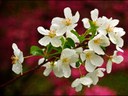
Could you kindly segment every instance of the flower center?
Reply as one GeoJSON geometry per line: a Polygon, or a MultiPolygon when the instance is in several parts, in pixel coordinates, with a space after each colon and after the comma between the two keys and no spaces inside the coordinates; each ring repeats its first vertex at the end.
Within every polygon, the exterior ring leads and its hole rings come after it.
{"type": "Polygon", "coordinates": [[[91,53],[87,52],[89,53],[86,53],[86,58],[89,59],[91,58],[91,53]]]}
{"type": "Polygon", "coordinates": [[[57,35],[56,34],[55,30],[50,30],[49,35],[49,37],[53,38],[57,35]]]}
{"type": "Polygon", "coordinates": [[[70,59],[68,58],[63,58],[62,61],[64,64],[68,64],[70,61],[70,59]]]}
{"type": "Polygon", "coordinates": [[[111,28],[109,24],[106,30],[107,33],[113,32],[113,28],[114,29],[112,26],[111,28]]]}
{"type": "Polygon", "coordinates": [[[95,44],[99,44],[103,41],[99,38],[95,40],[94,41],[95,44]]]}
{"type": "Polygon", "coordinates": [[[67,18],[63,20],[62,23],[63,23],[67,26],[71,25],[72,24],[71,19],[67,18]]]}
{"type": "Polygon", "coordinates": [[[12,64],[16,64],[16,62],[20,59],[16,56],[12,56],[11,58],[12,60],[12,64]]]}

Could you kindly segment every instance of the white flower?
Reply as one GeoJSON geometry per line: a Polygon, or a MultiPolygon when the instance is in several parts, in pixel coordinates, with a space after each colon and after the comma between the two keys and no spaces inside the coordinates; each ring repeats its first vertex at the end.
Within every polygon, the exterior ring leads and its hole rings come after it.
{"type": "Polygon", "coordinates": [[[101,49],[101,45],[102,47],[106,47],[110,45],[109,39],[104,35],[103,34],[99,34],[96,36],[88,42],[88,45],[89,49],[93,50],[95,52],[100,55],[104,55],[105,54],[102,48],[101,49]]]}
{"type": "Polygon", "coordinates": [[[66,32],[68,32],[74,29],[77,25],[77,23],[80,17],[79,12],[75,12],[77,13],[73,16],[72,15],[71,9],[68,7],[64,9],[64,14],[65,18],[55,17],[54,19],[53,17],[52,24],[56,24],[59,25],[59,30],[57,32],[58,35],[62,35],[66,32]]]}
{"type": "Polygon", "coordinates": [[[90,86],[92,83],[93,82],[92,79],[86,76],[83,77],[79,78],[78,78],[73,81],[71,86],[74,88],[75,86],[75,90],[78,92],[82,90],[82,85],[84,85],[90,87],[90,86]]]}
{"type": "Polygon", "coordinates": [[[91,78],[93,82],[92,81],[93,85],[96,85],[98,83],[99,79],[99,77],[103,77],[104,75],[104,73],[102,73],[106,70],[103,68],[99,68],[94,71],[87,74],[86,76],[91,78]]]}
{"type": "Polygon", "coordinates": [[[66,48],[66,49],[63,50],[60,57],[60,61],[59,59],[57,63],[62,70],[64,75],[64,77],[68,78],[71,74],[70,64],[72,67],[75,67],[75,64],[78,60],[78,55],[75,50],[66,48]]]}
{"type": "Polygon", "coordinates": [[[88,72],[93,72],[97,66],[101,66],[102,65],[104,61],[100,56],[96,55],[94,51],[90,50],[84,50],[83,54],[80,55],[82,61],[86,60],[85,63],[85,67],[88,72]]]}
{"type": "Polygon", "coordinates": [[[15,43],[13,43],[12,46],[14,52],[14,56],[11,57],[12,61],[13,59],[12,64],[13,62],[12,68],[12,72],[13,70],[16,74],[20,74],[21,73],[22,74],[23,69],[22,68],[22,64],[24,60],[23,54],[21,50],[19,49],[15,43]]]}
{"type": "MultiPolygon", "coordinates": [[[[57,62],[48,62],[43,65],[41,66],[45,67],[46,67],[46,68],[43,73],[46,77],[47,76],[53,71],[56,77],[63,77],[63,74],[61,68],[60,70],[57,64],[57,62]]],[[[38,63],[39,65],[43,63],[44,62],[44,58],[40,58],[42,59],[39,59],[38,63]]]]}
{"type": "MultiPolygon", "coordinates": [[[[98,9],[95,9],[90,12],[92,21],[93,21],[93,23],[96,27],[100,27],[104,22],[103,22],[102,18],[98,18],[99,13],[98,9]]],[[[89,22],[89,19],[87,18],[83,18],[85,19],[82,19],[83,24],[86,29],[90,28],[91,26],[89,22]]]]}
{"type": "Polygon", "coordinates": [[[51,25],[50,30],[46,30],[42,27],[41,26],[37,28],[38,32],[43,35],[45,36],[37,42],[39,42],[39,44],[41,44],[43,46],[47,46],[50,42],[53,46],[57,47],[61,46],[61,44],[60,35],[59,37],[56,33],[58,26],[56,25],[51,25]]]}
{"type": "Polygon", "coordinates": [[[114,51],[114,54],[111,56],[110,57],[107,63],[107,64],[106,68],[107,67],[106,71],[107,69],[107,73],[110,73],[112,69],[112,63],[120,64],[123,60],[123,57],[121,56],[117,56],[117,51],[114,51]]]}

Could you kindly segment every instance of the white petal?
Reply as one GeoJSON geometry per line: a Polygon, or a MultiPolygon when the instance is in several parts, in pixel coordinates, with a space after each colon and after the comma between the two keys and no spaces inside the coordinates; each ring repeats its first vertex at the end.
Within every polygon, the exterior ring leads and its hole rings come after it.
{"type": "Polygon", "coordinates": [[[79,43],[80,42],[76,35],[74,35],[74,34],[70,32],[66,32],[66,37],[68,38],[69,37],[70,38],[75,42],[79,43]]]}
{"type": "Polygon", "coordinates": [[[93,72],[95,70],[96,66],[95,65],[91,65],[93,64],[88,60],[86,60],[85,65],[86,70],[89,72],[93,72]]]}
{"type": "Polygon", "coordinates": [[[102,65],[104,61],[103,58],[102,58],[99,56],[95,54],[94,54],[91,59],[92,60],[90,60],[93,65],[97,66],[101,66],[102,65]]]}
{"type": "Polygon", "coordinates": [[[107,67],[106,69],[107,73],[110,73],[112,69],[112,61],[110,60],[108,60],[107,64],[106,68],[107,67]]]}
{"type": "Polygon", "coordinates": [[[73,23],[77,23],[80,17],[80,16],[79,12],[76,12],[75,16],[72,17],[72,21],[73,23]]]}
{"type": "Polygon", "coordinates": [[[118,47],[120,46],[116,46],[116,49],[121,52],[125,52],[120,48],[118,47]]]}
{"type": "Polygon", "coordinates": [[[117,46],[122,47],[123,47],[124,43],[123,39],[120,37],[118,37],[117,40],[117,46]]]}
{"type": "Polygon", "coordinates": [[[71,87],[75,87],[79,85],[80,83],[80,79],[78,78],[76,79],[72,82],[71,87]]]}
{"type": "Polygon", "coordinates": [[[61,40],[60,39],[55,37],[56,38],[52,38],[51,43],[54,47],[58,47],[61,46],[61,40]]]}
{"type": "Polygon", "coordinates": [[[58,17],[56,17],[52,19],[52,24],[56,24],[59,25],[63,23],[61,22],[65,19],[58,17]]]}
{"type": "Polygon", "coordinates": [[[78,92],[82,90],[82,85],[80,84],[75,88],[76,92],[78,92]]]}
{"type": "Polygon", "coordinates": [[[111,25],[112,26],[116,26],[119,22],[119,20],[115,19],[113,21],[112,19],[110,23],[111,25]]]}
{"type": "Polygon", "coordinates": [[[13,64],[12,67],[12,72],[13,70],[16,74],[20,74],[21,73],[22,75],[22,64],[16,63],[17,64],[13,64]]]}
{"type": "Polygon", "coordinates": [[[114,56],[112,59],[113,62],[117,64],[120,64],[122,62],[124,58],[121,56],[114,56]]]}
{"type": "Polygon", "coordinates": [[[105,54],[101,47],[100,46],[95,44],[93,41],[94,40],[90,40],[88,44],[89,48],[90,49],[94,51],[95,52],[100,55],[104,55],[105,54]]]}
{"type": "Polygon", "coordinates": [[[84,85],[91,85],[93,81],[92,80],[91,78],[85,76],[85,77],[80,78],[80,82],[84,85]]]}
{"type": "Polygon", "coordinates": [[[98,83],[99,79],[97,76],[93,76],[92,78],[94,86],[95,85],[98,83]]]}
{"type": "Polygon", "coordinates": [[[57,76],[55,77],[63,77],[63,73],[62,70],[55,66],[54,66],[53,70],[55,75],[57,76]]]}
{"type": "Polygon", "coordinates": [[[79,57],[78,54],[73,54],[71,58],[70,63],[76,63],[77,62],[79,57]]]}
{"type": "Polygon", "coordinates": [[[91,18],[94,22],[95,21],[98,19],[99,12],[98,9],[95,9],[91,11],[91,18]]]}
{"type": "Polygon", "coordinates": [[[44,35],[48,35],[48,32],[42,27],[40,25],[37,29],[40,34],[44,35]]]}
{"type": "Polygon", "coordinates": [[[114,30],[114,32],[119,33],[117,34],[121,37],[124,36],[126,32],[125,32],[123,28],[117,27],[115,27],[114,30]]]}
{"type": "Polygon", "coordinates": [[[81,52],[80,57],[83,63],[84,60],[85,62],[86,57],[85,59],[85,55],[86,54],[82,53],[81,52]]]}
{"type": "Polygon", "coordinates": [[[20,54],[18,55],[19,61],[19,63],[23,63],[24,59],[23,54],[24,53],[20,51],[20,54]]]}
{"type": "Polygon", "coordinates": [[[67,30],[67,26],[66,28],[65,26],[61,28],[56,31],[56,35],[59,36],[61,36],[65,34],[67,30]]]}
{"type": "Polygon", "coordinates": [[[72,13],[70,8],[68,7],[64,9],[64,12],[65,18],[72,18],[72,13]]]}
{"type": "Polygon", "coordinates": [[[83,24],[86,29],[90,28],[90,26],[89,19],[87,18],[83,18],[85,19],[82,19],[83,24]]]}
{"type": "Polygon", "coordinates": [[[47,36],[45,36],[39,40],[38,43],[43,46],[46,46],[51,42],[51,38],[47,36]]]}
{"type": "Polygon", "coordinates": [[[110,32],[108,35],[110,39],[113,44],[116,44],[116,40],[115,35],[113,32],[110,32]]]}
{"type": "Polygon", "coordinates": [[[52,70],[51,68],[46,68],[43,73],[45,76],[48,76],[52,70]]]}
{"type": "Polygon", "coordinates": [[[19,48],[18,47],[14,42],[12,45],[13,51],[14,49],[14,54],[15,56],[19,56],[20,52],[19,48]]]}
{"type": "Polygon", "coordinates": [[[99,77],[103,77],[104,75],[104,73],[103,73],[105,70],[105,68],[99,68],[95,71],[97,71],[97,74],[95,74],[99,77]]]}
{"type": "Polygon", "coordinates": [[[43,63],[45,59],[44,58],[40,58],[42,59],[39,59],[38,64],[39,65],[43,63]]]}
{"type": "Polygon", "coordinates": [[[69,78],[71,74],[71,70],[69,66],[70,65],[64,65],[62,68],[64,75],[65,78],[69,78]]]}

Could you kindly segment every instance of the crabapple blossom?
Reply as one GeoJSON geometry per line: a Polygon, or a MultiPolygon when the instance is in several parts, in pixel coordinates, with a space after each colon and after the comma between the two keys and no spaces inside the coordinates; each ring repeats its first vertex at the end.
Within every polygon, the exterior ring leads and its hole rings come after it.
{"type": "Polygon", "coordinates": [[[103,77],[104,75],[104,73],[102,73],[106,70],[103,68],[99,68],[93,71],[94,72],[87,73],[87,75],[86,76],[91,78],[93,82],[91,83],[94,85],[96,85],[99,80],[99,77],[103,77]]]}
{"type": "Polygon", "coordinates": [[[78,60],[78,55],[75,50],[66,48],[66,49],[63,50],[60,57],[60,60],[57,61],[57,63],[62,70],[64,75],[64,77],[68,78],[71,74],[70,64],[72,67],[75,67],[75,64],[78,60]]]}
{"type": "Polygon", "coordinates": [[[106,47],[110,45],[109,39],[107,38],[108,37],[102,34],[99,34],[96,36],[88,42],[88,45],[89,49],[93,50],[95,52],[100,55],[104,55],[105,54],[102,48],[101,49],[101,45],[102,47],[106,47]]]}
{"type": "Polygon", "coordinates": [[[110,73],[112,69],[112,63],[120,64],[123,60],[123,57],[121,56],[117,56],[117,52],[119,51],[114,51],[114,54],[113,55],[109,57],[109,59],[107,63],[107,67],[106,65],[107,68],[106,69],[107,73],[110,73]]]}
{"type": "Polygon", "coordinates": [[[20,74],[21,73],[22,74],[23,69],[22,68],[22,64],[24,60],[23,53],[22,52],[14,42],[12,45],[12,47],[14,52],[14,56],[11,57],[12,61],[13,59],[12,63],[13,63],[12,67],[12,71],[16,73],[16,74],[20,74]]]}
{"type": "Polygon", "coordinates": [[[74,87],[76,88],[74,89],[78,92],[82,90],[82,85],[84,85],[90,87],[90,86],[92,83],[93,82],[91,78],[86,76],[80,78],[78,78],[73,81],[71,87],[75,88],[74,87]]]}
{"type": "Polygon", "coordinates": [[[55,25],[51,25],[50,30],[44,29],[43,27],[39,26],[37,29],[40,34],[44,35],[44,37],[39,40],[39,44],[43,46],[47,46],[50,42],[53,46],[57,47],[61,46],[61,42],[59,34],[58,36],[56,32],[57,30],[57,28],[58,26],[54,24],[55,25]]]}
{"type": "Polygon", "coordinates": [[[85,67],[88,72],[93,72],[97,66],[101,66],[102,65],[104,61],[103,58],[95,54],[95,52],[91,50],[87,49],[83,51],[83,54],[82,52],[80,56],[82,61],[86,60],[85,63],[85,67]]]}
{"type": "MultiPolygon", "coordinates": [[[[63,77],[63,75],[62,70],[58,68],[57,63],[58,62],[48,62],[44,64],[43,67],[47,67],[46,68],[43,73],[46,77],[47,76],[53,71],[56,77],[63,77]]],[[[39,59],[38,63],[39,65],[44,62],[44,58],[40,58],[42,59],[39,59]]]]}
{"type": "Polygon", "coordinates": [[[79,12],[76,12],[74,16],[73,16],[70,8],[68,7],[67,6],[64,10],[64,14],[65,18],[55,17],[54,19],[53,17],[52,24],[56,24],[59,25],[58,33],[59,35],[63,35],[64,33],[69,32],[74,29],[77,25],[77,23],[80,17],[79,12]]]}

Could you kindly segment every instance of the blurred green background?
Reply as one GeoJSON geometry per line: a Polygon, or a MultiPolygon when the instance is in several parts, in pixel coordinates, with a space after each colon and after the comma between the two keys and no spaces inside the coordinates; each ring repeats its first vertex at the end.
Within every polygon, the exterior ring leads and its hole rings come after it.
{"type": "MultiPolygon", "coordinates": [[[[127,35],[128,28],[127,24],[128,18],[128,1],[126,0],[112,0],[114,1],[106,0],[105,1],[99,0],[95,0],[97,1],[91,0],[63,0],[56,0],[58,1],[52,0],[1,0],[0,3],[0,44],[1,42],[0,49],[0,62],[1,60],[0,67],[0,84],[2,84],[13,78],[17,76],[17,75],[12,72],[11,67],[12,67],[10,58],[13,54],[13,51],[11,46],[14,41],[24,53],[25,56],[29,54],[29,50],[31,45],[36,45],[40,46],[38,43],[38,41],[41,37],[39,33],[37,32],[37,28],[38,26],[42,26],[48,29],[51,23],[52,18],[57,17],[63,17],[63,9],[66,7],[70,7],[72,10],[74,15],[76,11],[79,11],[81,18],[80,16],[79,26],[75,29],[77,29],[79,33],[83,33],[85,29],[84,29],[82,24],[81,19],[86,17],[90,19],[90,11],[96,8],[99,9],[99,15],[102,16],[107,16],[108,18],[112,17],[113,18],[119,19],[120,21],[118,26],[123,27],[126,32],[126,34],[123,38],[125,42],[123,49],[124,49],[124,54],[122,54],[124,58],[124,60],[120,65],[114,64],[113,65],[113,69],[112,73],[108,74],[105,75],[99,82],[97,86],[100,86],[98,87],[91,87],[90,89],[86,88],[83,92],[83,94],[89,93],[90,92],[94,93],[93,95],[99,94],[100,95],[110,95],[114,94],[119,95],[127,95],[128,89],[128,70],[127,72],[128,66],[128,49],[127,45],[128,45],[127,39],[128,33],[127,35]],[[104,91],[101,89],[106,88],[104,91]],[[86,91],[89,90],[88,92],[86,91]]],[[[70,87],[71,83],[71,80],[69,80],[62,78],[57,78],[52,74],[48,77],[43,76],[43,72],[44,68],[41,68],[35,72],[27,75],[17,80],[9,85],[5,87],[0,89],[0,96],[5,95],[5,96],[26,95],[79,95],[82,93],[75,93],[73,88],[70,87]]],[[[25,61],[24,66],[25,66],[24,71],[25,71],[37,65],[38,57],[36,59],[35,57],[25,61]]]]}

